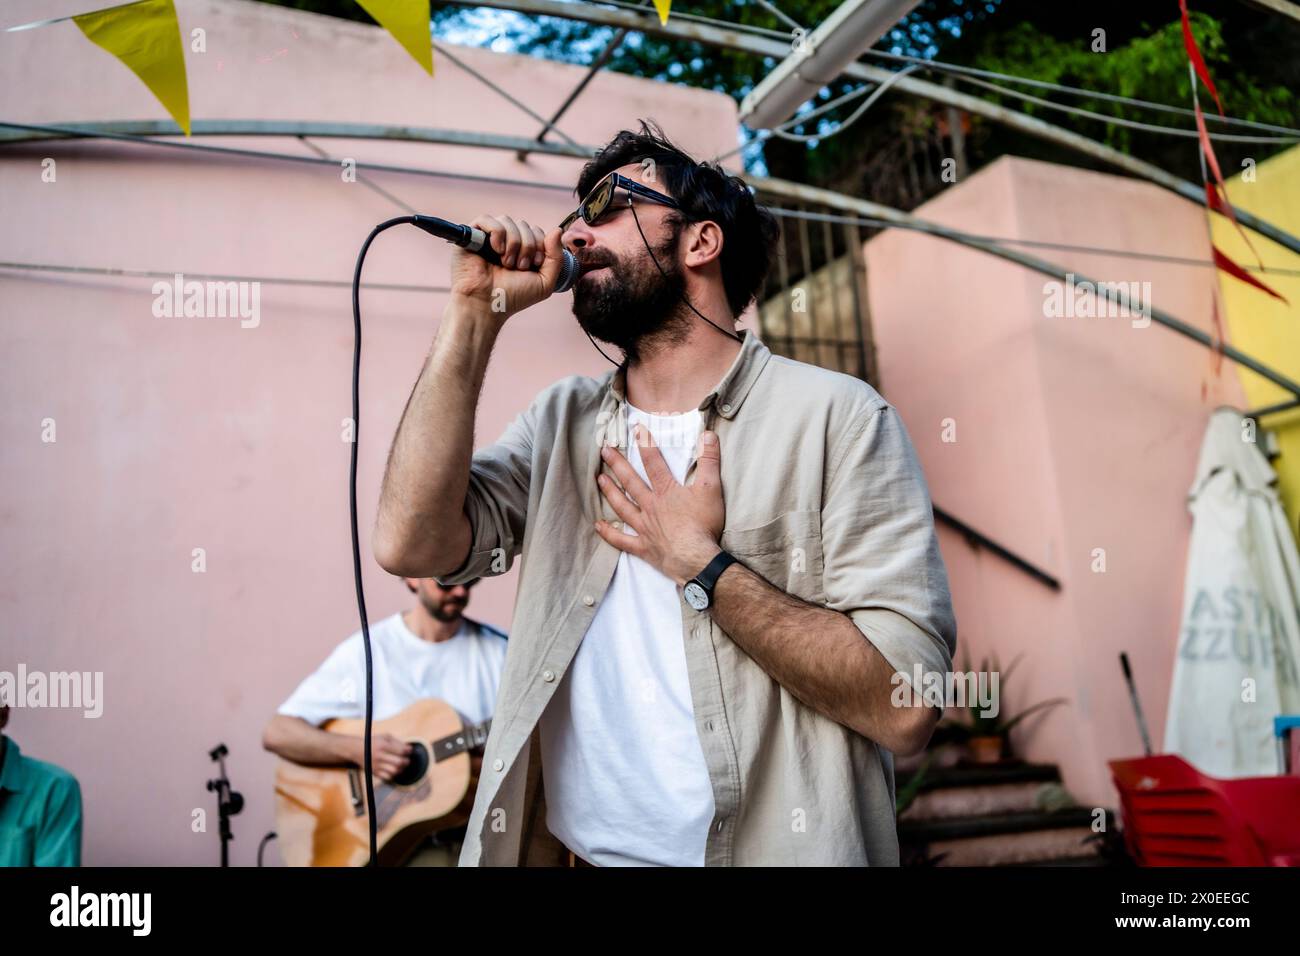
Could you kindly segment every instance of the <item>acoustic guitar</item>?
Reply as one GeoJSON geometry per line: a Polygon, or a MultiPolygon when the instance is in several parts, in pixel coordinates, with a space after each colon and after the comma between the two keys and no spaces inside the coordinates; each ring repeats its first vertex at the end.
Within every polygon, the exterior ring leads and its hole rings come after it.
{"type": "MultiPolygon", "coordinates": [[[[411,744],[410,761],[402,774],[387,783],[374,777],[379,865],[399,866],[429,834],[466,824],[469,819],[477,777],[469,752],[485,746],[491,722],[465,727],[454,708],[436,699],[423,699],[390,718],[372,723],[372,736],[388,733],[411,744]]],[[[368,824],[363,772],[360,768],[308,766],[280,760],[275,785],[277,838],[287,866],[362,866],[368,861],[368,824]]],[[[364,734],[364,719],[335,719],[323,725],[326,731],[356,736],[364,734]]]]}

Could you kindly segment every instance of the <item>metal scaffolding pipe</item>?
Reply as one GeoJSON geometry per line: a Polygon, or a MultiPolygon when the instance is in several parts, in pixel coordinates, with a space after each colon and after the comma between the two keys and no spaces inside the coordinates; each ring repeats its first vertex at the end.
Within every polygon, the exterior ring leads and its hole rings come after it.
{"type": "MultiPolygon", "coordinates": [[[[1070,274],[1079,282],[1096,282],[1078,273],[1069,273],[1054,264],[986,240],[921,219],[891,207],[810,186],[772,178],[749,177],[749,184],[762,193],[798,202],[813,203],[921,231],[986,252],[1064,282],[1070,274]]],[[[584,147],[571,147],[496,134],[430,130],[412,130],[402,127],[374,127],[383,139],[439,142],[442,135],[449,144],[516,150],[525,142],[530,149],[586,159],[591,155],[584,147]]],[[[1214,341],[1208,334],[1151,305],[1150,314],[1154,321],[1228,357],[1300,398],[1300,385],[1226,343],[1214,341]]],[[[360,138],[361,124],[325,124],[302,122],[224,120],[206,121],[226,135],[242,135],[234,130],[258,127],[256,135],[325,136],[324,128],[345,129],[332,135],[360,138]]],[[[68,137],[106,135],[130,140],[127,134],[110,132],[108,128],[160,128],[169,125],[160,121],[131,121],[122,123],[80,124],[76,128],[14,124],[9,128],[22,130],[21,139],[32,139],[35,132],[68,137]]],[[[322,158],[238,150],[234,154],[288,161],[330,163],[322,158]]],[[[565,189],[557,184],[517,182],[513,184],[552,189],[565,189]]],[[[434,175],[438,172],[390,167],[390,171],[434,175]]],[[[0,121],[0,143],[20,141],[3,133],[6,124],[0,121]]],[[[168,142],[163,145],[202,149],[190,144],[168,142]]],[[[1121,305],[1132,310],[1133,306],[1123,295],[1121,305]]],[[[385,167],[362,163],[371,170],[385,167]]],[[[202,121],[195,121],[195,132],[202,121]]]]}
{"type": "MultiPolygon", "coordinates": [[[[438,0],[444,3],[490,7],[524,14],[555,17],[638,31],[643,33],[784,60],[791,53],[790,42],[696,22],[674,19],[663,25],[654,13],[643,14],[630,10],[556,0],[438,0]]],[[[1011,109],[938,84],[908,76],[894,82],[895,89],[961,109],[1088,156],[1170,190],[1203,207],[1207,204],[1203,186],[1183,180],[1160,168],[1081,135],[1011,109]]],[[[1233,207],[1239,222],[1300,255],[1300,238],[1244,210],[1233,207]]],[[[844,76],[878,84],[894,75],[893,71],[859,61],[846,66],[844,76]]]]}

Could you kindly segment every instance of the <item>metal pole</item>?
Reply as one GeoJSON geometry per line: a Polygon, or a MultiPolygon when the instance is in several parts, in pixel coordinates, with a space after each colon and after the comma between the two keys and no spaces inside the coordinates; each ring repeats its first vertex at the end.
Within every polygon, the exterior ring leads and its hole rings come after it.
{"type": "MultiPolygon", "coordinates": [[[[791,53],[788,39],[770,39],[744,32],[675,18],[662,25],[655,14],[559,0],[439,0],[445,3],[508,10],[525,14],[557,17],[628,29],[652,35],[715,46],[783,60],[791,53]]],[[[1089,138],[997,104],[911,76],[893,79],[894,88],[966,111],[1073,150],[1166,188],[1202,206],[1207,204],[1203,189],[1150,164],[1125,154],[1089,138]]],[[[1300,239],[1242,209],[1234,209],[1238,221],[1300,255],[1300,239]]],[[[895,76],[895,72],[859,61],[847,65],[842,75],[878,84],[895,76]]]]}
{"type": "MultiPolygon", "coordinates": [[[[750,185],[767,194],[792,200],[796,205],[815,204],[921,230],[1019,264],[1059,280],[1066,280],[1067,273],[1054,265],[1003,246],[922,220],[896,209],[811,186],[781,180],[750,177],[750,185]]],[[[1228,344],[1214,342],[1209,335],[1152,306],[1151,319],[1226,356],[1300,398],[1300,385],[1228,344]]],[[[335,135],[357,137],[354,124],[324,124],[269,121],[209,121],[215,126],[261,126],[257,135],[306,136],[335,135]],[[323,126],[348,128],[354,132],[321,132],[323,126]]],[[[381,138],[400,140],[413,139],[503,149],[520,149],[530,144],[521,138],[490,134],[423,130],[420,137],[404,135],[389,127],[389,133],[381,138]],[[432,132],[447,136],[446,140],[434,139],[432,132]]],[[[155,145],[215,154],[306,163],[332,165],[331,159],[221,147],[208,147],[166,140],[155,145]]],[[[78,124],[76,128],[0,122],[0,130],[8,127],[25,131],[21,138],[32,138],[32,132],[72,138],[93,137],[131,141],[135,136],[92,129],[96,124],[78,124]]],[[[501,178],[365,163],[366,169],[509,183],[501,178]]],[[[538,151],[586,158],[586,154],[561,145],[544,143],[534,147],[538,151]]],[[[570,191],[560,184],[518,182],[518,186],[570,191]]],[[[103,126],[164,125],[151,121],[145,123],[97,124],[103,126]]],[[[1087,277],[1073,272],[1076,281],[1092,281],[1087,277]]],[[[175,129],[153,135],[178,135],[175,129]]],[[[0,144],[6,139],[0,131],[0,144]]]]}
{"type": "MultiPolygon", "coordinates": [[[[590,66],[584,77],[570,93],[552,117],[538,133],[534,139],[539,143],[543,142],[547,134],[562,117],[567,110],[621,45],[629,31],[625,28],[620,28],[615,34],[590,66]]],[[[521,161],[526,160],[530,150],[521,150],[516,153],[516,158],[521,161]]],[[[646,6],[651,0],[642,0],[641,6],[646,6]]]]}
{"type": "MultiPolygon", "coordinates": [[[[815,187],[774,179],[751,178],[750,185],[760,192],[801,203],[814,203],[844,210],[852,210],[862,215],[918,229],[1016,263],[1060,281],[1090,282],[1096,285],[1096,280],[1076,272],[1069,272],[1053,264],[1029,255],[914,217],[907,213],[868,201],[853,198],[815,187]]],[[[1210,335],[1151,305],[1150,316],[1153,321],[1230,358],[1300,398],[1300,384],[1225,343],[1214,341],[1210,335]]],[[[1115,297],[1124,308],[1134,309],[1133,305],[1122,292],[1115,297]]]]}
{"type": "Polygon", "coordinates": [[[876,361],[874,340],[869,303],[868,275],[861,232],[856,224],[846,222],[843,226],[850,272],[850,285],[859,338],[858,375],[878,390],[883,392],[876,361]]]}

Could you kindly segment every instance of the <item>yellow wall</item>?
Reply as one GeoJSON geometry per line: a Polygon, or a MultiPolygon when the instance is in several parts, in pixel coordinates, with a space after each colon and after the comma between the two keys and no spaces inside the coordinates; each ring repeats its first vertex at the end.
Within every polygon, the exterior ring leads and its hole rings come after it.
{"type": "MultiPolygon", "coordinates": [[[[1251,273],[1291,301],[1288,305],[1220,271],[1220,286],[1226,313],[1227,336],[1233,345],[1295,381],[1300,381],[1300,277],[1251,273]]],[[[1252,213],[1295,236],[1300,236],[1300,147],[1295,147],[1257,165],[1254,182],[1244,181],[1242,172],[1232,175],[1225,168],[1229,197],[1234,206],[1252,213]]],[[[1272,463],[1279,474],[1279,489],[1294,534],[1300,521],[1300,409],[1264,417],[1259,424],[1277,434],[1282,455],[1272,463]]],[[[1212,236],[1217,247],[1241,266],[1255,265],[1255,259],[1231,221],[1216,214],[1212,216],[1212,236]]],[[[1235,365],[1251,409],[1287,400],[1290,393],[1245,368],[1235,365]]],[[[1266,266],[1300,271],[1300,256],[1248,229],[1248,235],[1266,266]]]]}

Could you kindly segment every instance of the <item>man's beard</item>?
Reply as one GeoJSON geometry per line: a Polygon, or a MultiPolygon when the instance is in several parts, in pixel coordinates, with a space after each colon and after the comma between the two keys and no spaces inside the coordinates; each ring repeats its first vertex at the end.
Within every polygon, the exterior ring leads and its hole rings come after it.
{"type": "Polygon", "coordinates": [[[581,327],[591,336],[620,348],[631,362],[637,360],[648,342],[680,341],[689,330],[689,321],[680,314],[679,307],[685,293],[685,276],[678,262],[676,250],[679,227],[674,225],[671,235],[653,252],[663,271],[662,275],[644,245],[639,255],[629,260],[604,251],[580,260],[585,270],[607,266],[603,273],[588,281],[580,278],[574,290],[573,312],[581,327]]]}
{"type": "Polygon", "coordinates": [[[459,619],[462,615],[465,605],[454,601],[433,601],[427,600],[422,597],[421,602],[429,614],[437,620],[444,623],[448,623],[459,619]]]}

